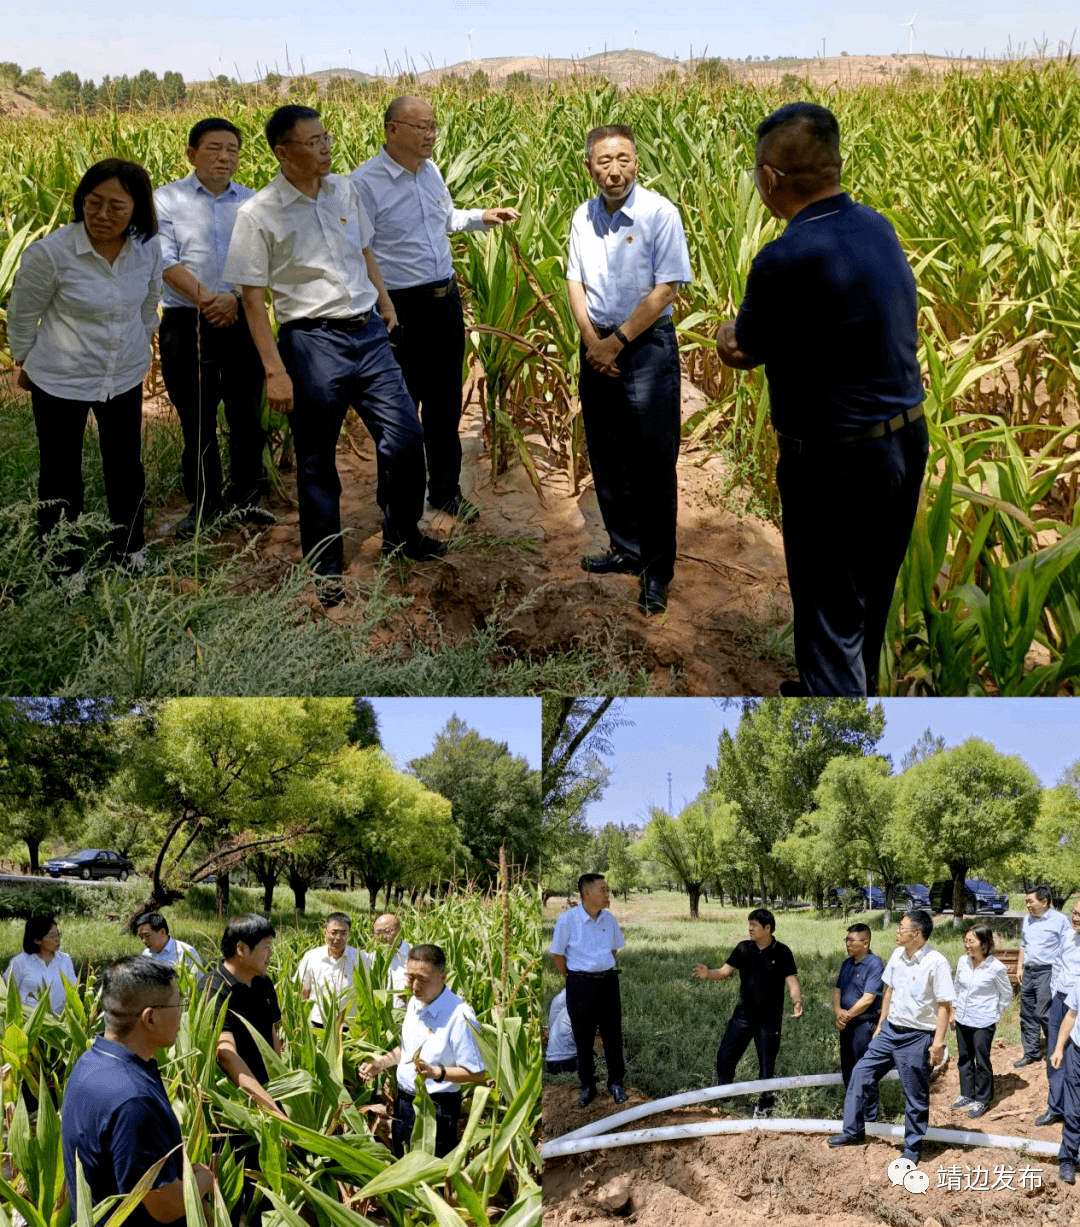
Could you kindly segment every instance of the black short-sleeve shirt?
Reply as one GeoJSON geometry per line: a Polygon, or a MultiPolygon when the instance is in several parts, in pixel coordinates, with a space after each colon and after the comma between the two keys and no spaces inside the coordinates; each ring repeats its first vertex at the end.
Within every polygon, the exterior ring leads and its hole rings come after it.
{"type": "Polygon", "coordinates": [[[249,986],[235,978],[221,962],[209,972],[199,977],[198,986],[201,991],[215,994],[227,1008],[221,1031],[232,1034],[237,1052],[260,1084],[265,1086],[269,1079],[263,1058],[255,1040],[240,1019],[244,1017],[273,1048],[273,1025],[282,1018],[274,986],[267,976],[255,976],[249,986]]]}
{"type": "Polygon", "coordinates": [[[736,1011],[748,1018],[777,1021],[783,1017],[785,980],[789,976],[797,973],[794,957],[790,948],[774,939],[763,951],[752,941],[747,939],[736,946],[725,962],[740,972],[740,992],[736,1011]]]}

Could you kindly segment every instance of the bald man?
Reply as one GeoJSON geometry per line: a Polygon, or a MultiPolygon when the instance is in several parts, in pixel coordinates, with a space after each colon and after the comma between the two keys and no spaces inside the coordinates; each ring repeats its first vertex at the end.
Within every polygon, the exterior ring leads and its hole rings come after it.
{"type": "MultiPolygon", "coordinates": [[[[394,1008],[403,1008],[406,1004],[404,996],[400,995],[406,989],[406,969],[410,951],[410,945],[401,938],[401,921],[396,915],[388,913],[377,917],[374,923],[374,935],[377,941],[395,948],[387,973],[387,987],[396,991],[393,1002],[394,1008]]],[[[370,958],[369,967],[374,963],[374,955],[366,956],[366,960],[370,958]]]]}
{"type": "Polygon", "coordinates": [[[519,219],[517,208],[455,209],[443,178],[430,159],[439,131],[430,104],[418,96],[399,96],[390,103],[384,115],[385,143],[377,154],[352,173],[374,231],[372,247],[397,314],[401,331],[391,340],[409,392],[421,415],[427,464],[429,505],[467,522],[476,518],[480,510],[463,496],[460,486],[461,449],[458,428],[462,405],[462,373],[464,357],[464,321],[448,236],[450,232],[485,230],[519,219]]]}
{"type": "Polygon", "coordinates": [[[831,111],[802,101],[783,106],[758,125],[754,172],[757,189],[769,212],[788,223],[781,237],[760,250],[752,265],[737,320],[722,324],[716,348],[723,363],[744,370],[764,363],[780,457],[777,469],[786,560],[794,612],[794,635],[799,681],[781,684],[781,694],[860,696],[875,694],[888,611],[913,524],[929,448],[919,364],[915,280],[891,224],[882,215],[852,200],[840,186],[839,127],[831,111]]]}

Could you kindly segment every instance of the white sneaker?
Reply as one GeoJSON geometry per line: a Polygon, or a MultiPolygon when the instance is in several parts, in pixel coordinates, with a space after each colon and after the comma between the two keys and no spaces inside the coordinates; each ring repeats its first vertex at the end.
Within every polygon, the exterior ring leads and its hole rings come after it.
{"type": "Polygon", "coordinates": [[[128,570],[135,574],[139,574],[145,569],[147,562],[147,558],[145,550],[139,550],[128,554],[126,565],[128,570]]]}
{"type": "Polygon", "coordinates": [[[961,1095],[951,1105],[951,1110],[960,1110],[972,1106],[975,1102],[974,1100],[968,1097],[961,1095]]]}
{"type": "Polygon", "coordinates": [[[81,567],[79,570],[63,578],[63,585],[66,598],[70,599],[84,595],[88,588],[88,583],[85,570],[81,567]]]}

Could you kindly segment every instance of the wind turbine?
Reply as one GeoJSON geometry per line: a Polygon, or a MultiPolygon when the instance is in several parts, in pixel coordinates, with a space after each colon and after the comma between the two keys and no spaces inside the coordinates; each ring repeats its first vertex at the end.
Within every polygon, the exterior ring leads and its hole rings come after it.
{"type": "Polygon", "coordinates": [[[475,28],[465,32],[466,37],[468,41],[468,59],[471,64],[472,61],[472,55],[471,42],[472,36],[475,31],[475,28]]]}
{"type": "Polygon", "coordinates": [[[914,21],[917,16],[917,12],[915,12],[909,22],[900,24],[909,28],[909,55],[912,54],[913,49],[914,29],[914,21]]]}

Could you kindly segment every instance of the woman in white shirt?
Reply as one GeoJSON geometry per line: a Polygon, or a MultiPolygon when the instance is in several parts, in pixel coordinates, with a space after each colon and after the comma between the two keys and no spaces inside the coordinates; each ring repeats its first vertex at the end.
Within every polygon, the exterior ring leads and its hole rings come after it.
{"type": "MultiPolygon", "coordinates": [[[[96,163],[84,175],[74,193],[74,221],[27,247],[16,275],[8,311],[8,333],[13,354],[20,369],[18,385],[31,394],[40,452],[38,531],[42,541],[63,519],[74,520],[83,510],[82,445],[88,411],[93,410],[97,423],[109,516],[114,525],[112,555],[139,570],[143,564],[144,473],[141,461],[141,384],[151,362],[151,342],[161,290],[161,266],[152,188],[147,172],[137,163],[112,158],[96,163]]],[[[59,554],[60,571],[73,575],[82,568],[82,552],[76,543],[59,554]]]]}
{"type": "Polygon", "coordinates": [[[63,1011],[66,1001],[64,982],[77,986],[77,976],[71,956],[60,950],[61,935],[55,917],[47,915],[27,918],[24,929],[23,951],[12,958],[7,967],[8,978],[14,980],[23,1004],[34,1010],[42,997],[47,997],[53,1012],[58,1015],[63,1011]]]}
{"type": "Polygon", "coordinates": [[[991,1044],[998,1021],[1014,998],[1006,966],[992,955],[994,940],[992,929],[985,925],[976,925],[965,932],[963,940],[966,953],[958,960],[955,979],[956,1000],[952,1007],[951,1023],[957,1036],[961,1096],[951,1104],[953,1110],[969,1109],[967,1116],[977,1118],[986,1111],[993,1096],[993,1074],[990,1057],[991,1044]]]}

